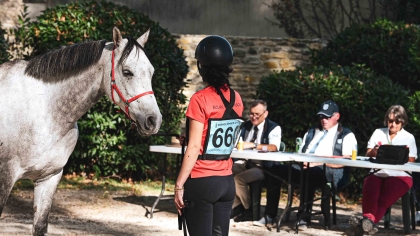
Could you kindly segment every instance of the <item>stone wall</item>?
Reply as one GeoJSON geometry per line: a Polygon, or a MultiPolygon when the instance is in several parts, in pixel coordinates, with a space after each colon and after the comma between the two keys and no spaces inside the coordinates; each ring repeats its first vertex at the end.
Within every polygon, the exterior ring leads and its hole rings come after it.
{"type": "Polygon", "coordinates": [[[19,24],[18,23],[18,17],[23,9],[23,0],[0,0],[0,19],[1,25],[3,29],[14,27],[19,24]]]}
{"type": "MultiPolygon", "coordinates": [[[[245,107],[244,115],[248,113],[248,109],[249,105],[254,99],[256,89],[262,77],[268,75],[273,71],[292,70],[309,63],[309,49],[319,49],[325,46],[327,42],[325,40],[317,39],[273,38],[237,37],[225,37],[231,43],[234,53],[234,60],[232,66],[233,70],[230,81],[233,89],[237,90],[241,94],[245,107]]],[[[194,56],[196,45],[207,35],[176,35],[179,47],[183,49],[186,60],[190,69],[186,79],[191,80],[184,92],[188,99],[197,91],[205,87],[198,72],[194,56]]]]}

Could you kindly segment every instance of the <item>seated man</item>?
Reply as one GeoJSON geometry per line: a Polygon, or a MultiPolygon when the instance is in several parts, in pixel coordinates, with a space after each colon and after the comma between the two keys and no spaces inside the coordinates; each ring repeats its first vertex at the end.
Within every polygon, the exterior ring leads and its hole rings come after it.
{"type": "MultiPolygon", "coordinates": [[[[342,126],[338,122],[340,118],[339,107],[334,101],[328,100],[321,104],[320,110],[317,114],[320,122],[318,126],[309,128],[304,136],[302,147],[298,152],[305,153],[310,153],[322,156],[346,156],[350,157],[352,153],[352,149],[357,143],[355,136],[350,130],[342,126]]],[[[333,182],[335,189],[342,187],[348,182],[349,168],[338,165],[327,164],[326,169],[326,175],[324,175],[323,163],[310,163],[309,176],[311,181],[308,186],[308,193],[306,201],[308,202],[314,200],[315,189],[323,187],[325,177],[328,182],[333,182]]],[[[265,215],[261,220],[252,222],[254,225],[261,226],[274,223],[274,219],[277,215],[280,192],[281,181],[269,175],[266,175],[267,181],[267,204],[265,210],[265,215]]],[[[283,179],[287,180],[288,176],[288,164],[276,165],[270,168],[269,171],[279,175],[283,179]]],[[[300,185],[300,165],[292,164],[292,181],[300,185]]],[[[306,229],[306,221],[303,220],[299,224],[299,229],[306,229]]],[[[312,204],[307,204],[307,213],[310,213],[312,209],[312,204]]]]}
{"type": "MultiPolygon", "coordinates": [[[[268,113],[266,101],[261,100],[256,100],[251,105],[249,113],[250,120],[246,121],[241,132],[241,136],[244,140],[243,145],[244,149],[254,149],[261,150],[264,145],[268,151],[278,151],[281,140],[281,130],[280,126],[267,118],[268,113]]],[[[233,209],[231,215],[235,222],[246,221],[252,221],[252,216],[250,191],[247,183],[264,179],[264,171],[257,166],[269,167],[273,162],[260,161],[250,160],[246,161],[242,160],[237,160],[233,165],[232,169],[234,177],[236,190],[236,196],[234,200],[233,209]]]]}

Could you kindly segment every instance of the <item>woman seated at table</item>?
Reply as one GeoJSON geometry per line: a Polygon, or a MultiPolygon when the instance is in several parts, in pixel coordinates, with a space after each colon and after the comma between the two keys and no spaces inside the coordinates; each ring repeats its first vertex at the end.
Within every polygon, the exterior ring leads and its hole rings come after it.
{"type": "MultiPolygon", "coordinates": [[[[356,235],[373,234],[379,231],[373,226],[379,222],[384,215],[387,209],[408,191],[412,187],[413,183],[411,176],[404,171],[388,170],[381,170],[365,178],[363,188],[363,200],[362,205],[363,219],[359,219],[354,216],[351,217],[349,223],[353,228],[356,235]]],[[[366,156],[372,157],[376,157],[378,149],[380,145],[407,145],[409,148],[409,162],[414,162],[417,157],[417,150],[414,136],[402,128],[408,123],[408,118],[405,109],[399,105],[393,105],[388,110],[384,118],[384,124],[388,128],[380,128],[375,130],[368,143],[366,156]]]]}

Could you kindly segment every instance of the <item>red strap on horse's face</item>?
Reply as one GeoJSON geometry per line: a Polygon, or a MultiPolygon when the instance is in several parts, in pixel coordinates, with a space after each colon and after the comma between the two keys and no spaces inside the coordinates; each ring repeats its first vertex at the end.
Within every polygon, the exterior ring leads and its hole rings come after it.
{"type": "Polygon", "coordinates": [[[137,95],[127,100],[126,100],[124,96],[119,89],[115,81],[114,58],[114,53],[115,47],[112,51],[112,61],[111,80],[111,95],[112,101],[116,104],[115,100],[114,99],[114,91],[116,91],[120,99],[124,101],[125,107],[125,115],[126,115],[128,119],[132,120],[129,113],[129,104],[134,101],[138,99],[143,96],[150,94],[154,94],[154,92],[152,91],[147,91],[143,93],[137,95]]]}

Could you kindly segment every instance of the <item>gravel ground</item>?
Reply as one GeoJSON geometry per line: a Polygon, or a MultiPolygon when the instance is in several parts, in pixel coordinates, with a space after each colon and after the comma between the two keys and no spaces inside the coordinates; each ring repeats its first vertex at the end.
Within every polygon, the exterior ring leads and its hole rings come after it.
{"type": "MultiPolygon", "coordinates": [[[[161,200],[156,208],[152,219],[146,216],[157,196],[135,196],[128,192],[112,192],[93,190],[61,190],[57,191],[49,218],[49,235],[126,235],[183,236],[182,232],[177,229],[178,224],[176,211],[172,199],[161,200]]],[[[33,218],[32,208],[33,196],[33,190],[15,190],[10,196],[0,219],[0,235],[30,235],[33,218]]],[[[347,222],[350,216],[354,214],[360,215],[361,205],[345,205],[339,204],[337,211],[337,225],[333,225],[330,230],[322,230],[322,216],[313,216],[313,222],[311,227],[304,231],[299,231],[299,235],[352,235],[347,222]]],[[[283,223],[279,234],[275,229],[268,229],[264,227],[252,226],[252,222],[244,222],[236,223],[231,220],[230,236],[251,235],[296,235],[292,228],[293,222],[283,223]]],[[[379,232],[375,235],[403,235],[401,211],[400,205],[396,204],[392,208],[391,230],[383,229],[383,221],[379,225],[379,232]]],[[[420,235],[420,226],[410,235],[420,235]]],[[[262,199],[262,208],[260,212],[264,212],[265,199],[262,199]]],[[[280,212],[284,207],[283,203],[279,204],[280,212]]],[[[319,205],[314,204],[314,210],[319,209],[319,205]]],[[[291,219],[295,218],[293,213],[291,219]]]]}

